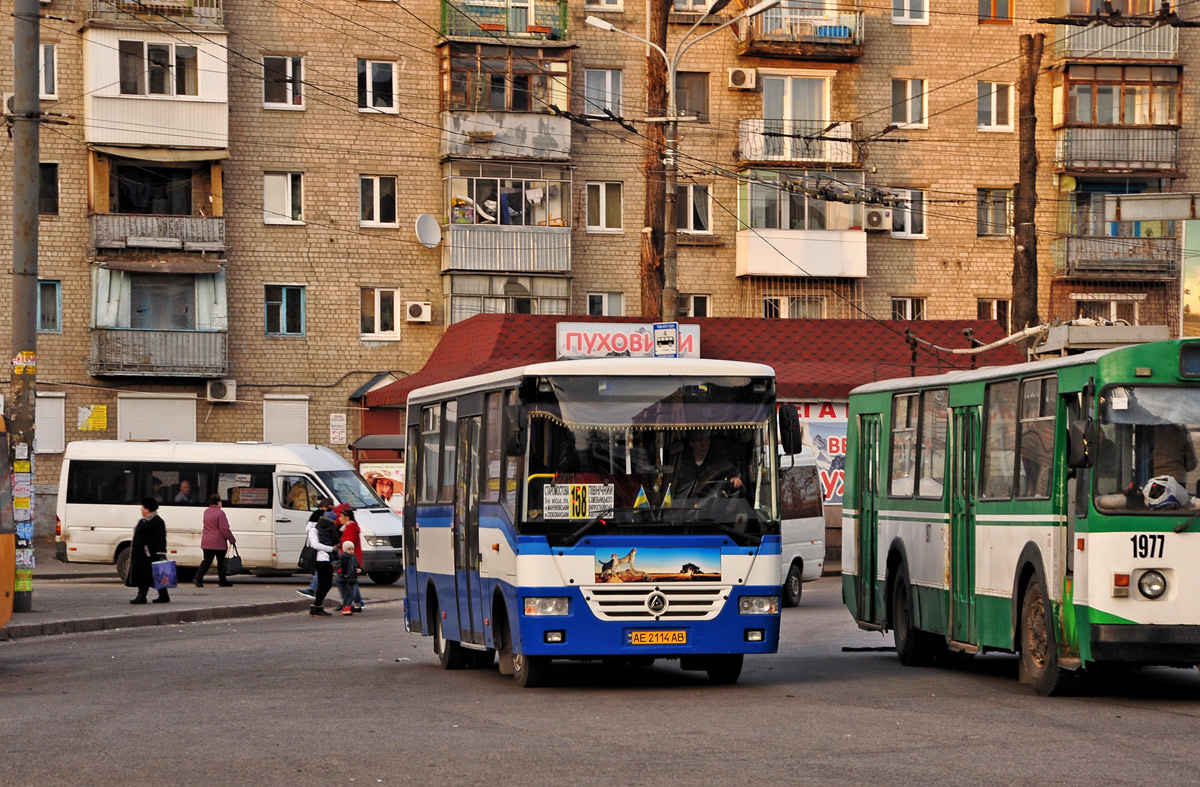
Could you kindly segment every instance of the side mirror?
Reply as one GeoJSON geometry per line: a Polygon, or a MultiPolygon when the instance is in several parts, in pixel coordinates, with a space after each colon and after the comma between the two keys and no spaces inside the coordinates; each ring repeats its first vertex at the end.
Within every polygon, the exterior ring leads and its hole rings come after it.
{"type": "Polygon", "coordinates": [[[1094,448],[1096,444],[1096,432],[1094,424],[1090,419],[1082,420],[1073,420],[1068,426],[1068,437],[1067,463],[1069,468],[1091,468],[1094,464],[1094,448]]]}
{"type": "Polygon", "coordinates": [[[803,435],[801,423],[798,416],[797,408],[791,404],[781,404],[777,412],[780,444],[786,454],[797,454],[801,452],[803,445],[803,435]]]}

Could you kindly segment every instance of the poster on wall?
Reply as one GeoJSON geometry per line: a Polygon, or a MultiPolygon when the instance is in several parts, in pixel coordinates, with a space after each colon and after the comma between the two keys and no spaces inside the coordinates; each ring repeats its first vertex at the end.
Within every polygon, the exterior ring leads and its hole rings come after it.
{"type": "Polygon", "coordinates": [[[1182,294],[1180,299],[1182,312],[1181,323],[1181,337],[1200,337],[1200,221],[1184,221],[1183,259],[1181,280],[1182,294]]]}
{"type": "Polygon", "coordinates": [[[405,463],[368,463],[359,464],[359,472],[378,494],[394,511],[401,512],[404,504],[404,487],[405,463]]]}
{"type": "Polygon", "coordinates": [[[801,401],[796,403],[800,420],[808,425],[815,454],[821,491],[825,505],[841,505],[844,486],[845,448],[847,432],[847,403],[831,401],[801,401]]]}

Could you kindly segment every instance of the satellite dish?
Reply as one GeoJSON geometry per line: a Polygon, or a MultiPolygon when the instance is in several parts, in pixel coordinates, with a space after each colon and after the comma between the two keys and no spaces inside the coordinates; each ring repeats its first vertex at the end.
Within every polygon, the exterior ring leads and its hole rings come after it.
{"type": "Polygon", "coordinates": [[[418,239],[421,244],[430,249],[436,248],[440,244],[442,237],[442,232],[440,223],[433,215],[427,213],[418,215],[415,225],[416,234],[418,239]]]}

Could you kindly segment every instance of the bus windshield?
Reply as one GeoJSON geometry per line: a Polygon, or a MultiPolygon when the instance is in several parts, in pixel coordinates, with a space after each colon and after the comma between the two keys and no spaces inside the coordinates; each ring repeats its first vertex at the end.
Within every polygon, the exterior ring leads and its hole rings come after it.
{"type": "Polygon", "coordinates": [[[596,519],[624,533],[687,529],[691,532],[723,532],[753,538],[778,531],[777,492],[775,473],[773,382],[764,378],[598,377],[540,377],[527,390],[529,421],[529,456],[525,515],[521,532],[568,537],[596,519]]]}
{"type": "Polygon", "coordinates": [[[1200,389],[1172,387],[1132,386],[1114,386],[1105,390],[1100,401],[1100,434],[1095,465],[1095,486],[1096,502],[1098,510],[1120,513],[1169,513],[1192,507],[1191,497],[1197,494],[1197,463],[1196,440],[1200,433],[1200,389]],[[1176,479],[1179,488],[1172,487],[1165,498],[1156,488],[1147,495],[1146,490],[1152,478],[1176,479]]]}
{"type": "Polygon", "coordinates": [[[363,508],[386,507],[385,503],[381,501],[374,491],[358,473],[347,470],[340,471],[318,471],[317,474],[330,490],[339,503],[346,503],[356,509],[363,508]]]}

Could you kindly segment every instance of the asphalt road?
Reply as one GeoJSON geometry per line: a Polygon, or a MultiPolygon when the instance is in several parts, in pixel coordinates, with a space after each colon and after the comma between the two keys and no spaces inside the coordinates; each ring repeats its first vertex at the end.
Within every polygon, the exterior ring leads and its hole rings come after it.
{"type": "Polygon", "coordinates": [[[304,614],[0,641],[0,782],[5,785],[276,784],[493,784],[531,785],[855,783],[888,784],[1196,784],[1200,770],[1200,677],[1193,671],[1154,669],[1093,679],[1066,698],[1044,699],[1017,683],[1015,657],[990,654],[953,669],[904,669],[890,651],[851,649],[887,647],[891,640],[856,629],[840,602],[836,578],[806,585],[802,605],[785,611],[780,654],[750,658],[737,686],[710,686],[703,673],[684,673],[673,661],[635,672],[610,672],[598,663],[559,665],[551,687],[523,690],[493,670],[446,672],[438,668],[429,639],[403,633],[400,604],[380,605],[362,616],[312,620],[304,614]]]}

